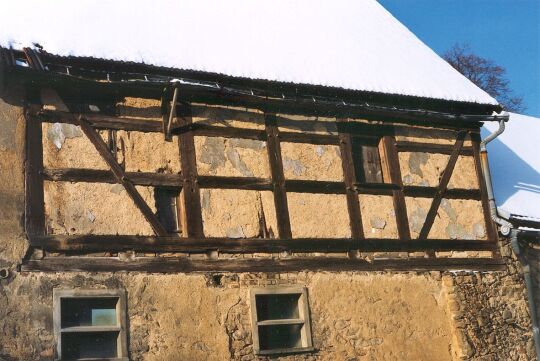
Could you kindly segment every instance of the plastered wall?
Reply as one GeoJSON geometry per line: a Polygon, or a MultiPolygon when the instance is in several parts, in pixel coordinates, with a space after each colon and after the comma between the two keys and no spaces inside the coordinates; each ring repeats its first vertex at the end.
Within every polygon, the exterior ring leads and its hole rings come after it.
{"type": "MultiPolygon", "coordinates": [[[[46,183],[46,207],[50,232],[61,234],[94,233],[151,234],[151,229],[143,220],[120,185],[75,185],[46,183]],[[115,218],[115,225],[108,221],[115,218]]],[[[213,237],[227,236],[234,238],[258,237],[261,233],[260,217],[264,217],[270,235],[277,235],[275,211],[271,192],[263,191],[201,189],[201,203],[205,236],[213,237]]],[[[265,141],[217,137],[195,136],[197,170],[199,175],[270,178],[270,169],[265,141]]],[[[310,194],[288,192],[287,197],[293,237],[350,238],[350,228],[345,195],[310,194]]],[[[140,171],[176,174],[180,172],[180,158],[177,137],[171,142],[164,141],[163,134],[117,131],[117,160],[129,171],[140,171]]],[[[281,142],[284,178],[295,180],[344,181],[339,146],[317,145],[281,142]]],[[[66,124],[49,124],[43,123],[43,139],[45,166],[53,168],[69,167],[107,169],[106,165],[78,127],[66,124]]],[[[480,201],[443,199],[429,238],[486,240],[486,227],[480,201]]],[[[399,156],[403,185],[437,187],[450,155],[415,152],[401,152],[399,156]]],[[[360,195],[359,199],[366,238],[398,238],[394,207],[391,197],[380,195],[360,195]]],[[[261,112],[247,109],[192,104],[192,119],[195,124],[264,130],[264,117],[261,112]]],[[[278,114],[277,119],[280,131],[325,134],[337,134],[335,118],[307,117],[278,114]]],[[[440,129],[397,126],[396,140],[443,144],[454,144],[455,133],[440,129]]],[[[156,101],[129,98],[117,105],[119,115],[160,121],[160,103],[156,101]]],[[[479,188],[473,156],[460,155],[448,188],[475,189],[479,188]]],[[[412,238],[418,237],[431,204],[431,199],[406,197],[408,219],[412,238]]],[[[154,206],[152,188],[140,190],[150,206],[154,206]]],[[[108,136],[105,131],[100,133],[106,141],[108,136]]],[[[470,140],[466,138],[465,145],[470,147],[470,140]]]]}

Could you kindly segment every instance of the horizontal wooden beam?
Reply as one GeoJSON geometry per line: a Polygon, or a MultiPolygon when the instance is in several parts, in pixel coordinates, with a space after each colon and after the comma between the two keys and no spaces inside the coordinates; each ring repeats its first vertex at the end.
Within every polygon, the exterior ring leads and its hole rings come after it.
{"type": "Polygon", "coordinates": [[[236,273],[249,272],[289,272],[306,270],[313,271],[453,271],[497,271],[504,270],[506,266],[502,259],[486,258],[415,258],[391,260],[387,259],[368,261],[361,259],[340,258],[336,257],[282,258],[221,259],[213,260],[192,260],[188,258],[166,258],[162,257],[142,258],[129,262],[109,257],[49,257],[41,260],[27,260],[21,266],[21,272],[114,272],[125,271],[155,273],[180,272],[186,273],[197,272],[232,272],[236,273]]]}
{"type": "MultiPolygon", "coordinates": [[[[105,235],[47,235],[45,236],[33,236],[30,240],[31,245],[51,251],[64,252],[95,252],[104,251],[113,252],[131,250],[146,252],[175,252],[204,253],[210,250],[216,249],[223,253],[274,253],[283,251],[300,252],[346,252],[353,249],[352,239],[346,238],[316,238],[272,239],[250,238],[242,239],[220,238],[184,238],[173,236],[105,235]]],[[[479,240],[459,240],[445,239],[415,240],[407,242],[397,239],[366,239],[353,248],[368,252],[415,252],[428,250],[441,251],[492,251],[496,248],[496,244],[492,242],[479,240]]]]}
{"type": "MultiPolygon", "coordinates": [[[[85,119],[93,128],[100,129],[107,129],[133,131],[146,132],[163,132],[163,125],[161,121],[140,119],[141,118],[135,118],[117,117],[100,114],[84,114],[85,119]]],[[[43,110],[38,114],[42,122],[55,123],[66,123],[78,125],[78,120],[74,114],[67,112],[43,110]]]]}
{"type": "MultiPolygon", "coordinates": [[[[112,184],[117,183],[115,176],[108,170],[103,170],[80,168],[61,168],[57,169],[46,169],[42,171],[44,180],[51,181],[79,182],[100,183],[108,183],[112,184]]],[[[170,174],[143,172],[126,172],[126,175],[131,182],[136,185],[146,186],[167,187],[181,187],[182,183],[179,174],[170,174]]]]}
{"type": "Polygon", "coordinates": [[[273,189],[272,182],[270,179],[251,177],[235,177],[213,176],[204,176],[198,175],[198,181],[200,188],[229,189],[257,190],[262,191],[267,190],[269,191],[273,189]]]}
{"type": "MultiPolygon", "coordinates": [[[[59,168],[55,169],[46,169],[42,171],[43,179],[47,181],[81,182],[98,183],[117,183],[116,179],[109,170],[104,170],[80,168],[59,168]]],[[[198,181],[201,188],[257,190],[261,191],[272,190],[272,183],[270,179],[250,177],[199,176],[198,181]]],[[[345,186],[344,182],[328,181],[300,180],[285,180],[286,191],[301,193],[345,194],[345,186]]],[[[136,185],[160,187],[182,187],[182,182],[179,174],[170,174],[143,172],[126,172],[127,177],[136,185]]],[[[398,185],[388,184],[358,184],[354,188],[361,194],[384,195],[392,195],[393,190],[398,189],[398,185]]],[[[437,191],[437,187],[413,186],[403,186],[405,196],[410,197],[433,198],[437,191]]],[[[480,191],[473,189],[448,189],[445,194],[446,199],[463,199],[480,200],[480,191]]]]}
{"type": "MultiPolygon", "coordinates": [[[[454,144],[439,144],[416,142],[401,141],[396,144],[398,152],[418,152],[427,153],[444,154],[451,155],[454,147],[454,144]]],[[[469,156],[473,156],[473,150],[472,146],[463,146],[460,152],[460,155],[469,156]]]]}
{"type": "MultiPolygon", "coordinates": [[[[447,189],[444,195],[444,198],[449,199],[460,199],[481,200],[481,194],[479,189],[472,189],[450,188],[452,189],[447,189]]],[[[434,198],[437,192],[438,188],[436,187],[414,186],[404,186],[404,192],[405,196],[410,197],[434,198]]]]}

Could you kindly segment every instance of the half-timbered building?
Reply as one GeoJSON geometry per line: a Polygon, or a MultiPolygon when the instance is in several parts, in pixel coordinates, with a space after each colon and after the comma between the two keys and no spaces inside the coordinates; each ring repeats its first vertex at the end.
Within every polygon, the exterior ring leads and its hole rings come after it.
{"type": "Polygon", "coordinates": [[[527,360],[535,357],[523,272],[505,236],[500,238],[490,210],[489,191],[480,155],[482,123],[508,120],[497,102],[446,64],[375,1],[303,2],[305,13],[284,1],[262,5],[236,0],[226,5],[189,2],[170,6],[187,21],[181,24],[162,19],[142,35],[137,17],[146,5],[121,25],[105,26],[86,13],[81,19],[72,12],[57,25],[42,23],[48,16],[27,14],[40,33],[14,26],[0,42],[0,300],[0,359],[253,360],[274,357],[285,360],[527,360]],[[165,34],[178,30],[178,39],[159,48],[165,34]],[[106,32],[108,41],[90,46],[106,32]],[[95,35],[86,30],[93,25],[101,31],[95,35]],[[192,21],[203,11],[206,20],[192,21]]]}

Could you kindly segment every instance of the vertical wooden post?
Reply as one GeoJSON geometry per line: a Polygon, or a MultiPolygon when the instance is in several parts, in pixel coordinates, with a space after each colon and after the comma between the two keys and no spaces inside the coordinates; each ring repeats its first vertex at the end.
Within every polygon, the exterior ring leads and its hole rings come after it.
{"type": "MultiPolygon", "coordinates": [[[[201,202],[196,159],[193,131],[188,131],[178,135],[181,169],[182,188],[181,197],[183,199],[182,230],[183,235],[190,237],[204,238],[202,217],[201,202]]],[[[191,109],[188,104],[182,104],[181,116],[178,117],[179,126],[187,126],[192,124],[192,118],[191,109]]],[[[173,108],[180,105],[172,104],[173,108]]]]}
{"type": "Polygon", "coordinates": [[[481,165],[480,154],[480,134],[478,129],[478,132],[471,132],[470,136],[472,144],[475,167],[476,174],[480,190],[482,207],[484,215],[484,219],[486,228],[486,231],[489,241],[497,242],[498,236],[495,225],[491,217],[489,207],[486,185],[484,181],[483,170],[481,165]]]}
{"type": "Polygon", "coordinates": [[[364,233],[361,215],[361,211],[359,201],[359,195],[355,185],[357,181],[354,165],[354,161],[352,149],[352,139],[351,135],[340,131],[339,136],[340,150],[342,162],[342,166],[346,191],[347,204],[351,230],[351,236],[358,246],[359,246],[358,242],[364,239],[364,233]]]}
{"type": "Polygon", "coordinates": [[[411,238],[406,205],[403,189],[403,186],[399,160],[395,137],[387,135],[382,138],[384,153],[384,157],[386,161],[387,169],[391,184],[399,185],[399,189],[393,191],[393,203],[396,216],[396,221],[398,230],[399,238],[403,240],[410,240],[411,238]]]}
{"type": "Polygon", "coordinates": [[[277,222],[278,232],[279,238],[284,239],[288,239],[292,238],[292,234],[289,214],[287,197],[286,193],[282,159],[278,128],[275,114],[265,113],[265,124],[267,135],[267,147],[273,186],[273,191],[277,222]]]}
{"type": "Polygon", "coordinates": [[[45,235],[45,217],[44,200],[43,177],[42,178],[43,162],[42,131],[42,121],[34,115],[40,107],[36,105],[30,105],[25,110],[25,122],[26,134],[25,141],[26,149],[25,178],[25,230],[27,235],[45,235]]]}

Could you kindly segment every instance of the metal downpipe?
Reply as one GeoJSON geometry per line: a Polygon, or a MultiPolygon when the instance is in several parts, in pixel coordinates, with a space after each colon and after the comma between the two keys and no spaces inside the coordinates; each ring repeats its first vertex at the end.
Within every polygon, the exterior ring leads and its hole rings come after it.
{"type": "Polygon", "coordinates": [[[483,170],[483,174],[486,185],[490,214],[494,222],[501,226],[501,233],[507,237],[510,233],[511,229],[514,228],[512,224],[498,215],[495,201],[489,164],[487,156],[487,150],[486,145],[505,131],[505,123],[503,119],[499,123],[499,128],[480,142],[480,151],[481,165],[483,170]]]}
{"type": "Polygon", "coordinates": [[[528,262],[527,256],[522,254],[518,238],[520,230],[515,228],[513,224],[498,215],[493,189],[490,169],[487,157],[487,150],[486,145],[505,131],[505,120],[500,120],[498,129],[486,137],[480,144],[480,153],[482,169],[487,191],[490,213],[491,217],[496,224],[500,225],[500,231],[505,236],[510,236],[511,246],[513,251],[516,255],[522,266],[527,293],[529,309],[533,331],[533,337],[535,345],[536,357],[537,361],[540,361],[540,332],[534,299],[533,284],[530,272],[530,266],[528,262]]]}

